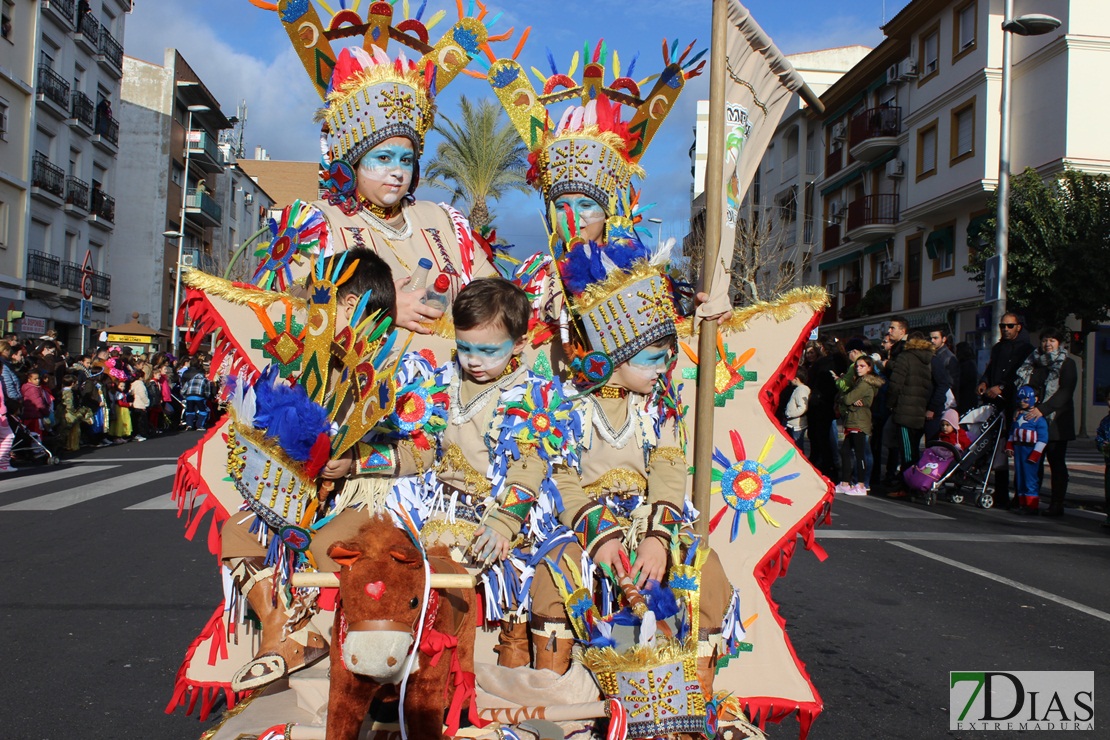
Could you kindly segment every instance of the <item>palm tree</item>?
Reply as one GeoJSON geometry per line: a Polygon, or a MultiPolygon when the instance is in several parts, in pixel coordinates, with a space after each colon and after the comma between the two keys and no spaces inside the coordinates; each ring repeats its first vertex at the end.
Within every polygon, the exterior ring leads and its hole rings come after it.
{"type": "Polygon", "coordinates": [[[443,137],[427,167],[426,178],[428,183],[452,192],[452,205],[461,199],[469,205],[469,221],[476,231],[492,222],[486,199],[498,200],[510,190],[530,191],[525,178],[528,166],[528,151],[510,122],[502,123],[502,107],[492,99],[481,99],[475,107],[464,95],[460,101],[460,115],[457,120],[440,119],[433,129],[443,137]]]}

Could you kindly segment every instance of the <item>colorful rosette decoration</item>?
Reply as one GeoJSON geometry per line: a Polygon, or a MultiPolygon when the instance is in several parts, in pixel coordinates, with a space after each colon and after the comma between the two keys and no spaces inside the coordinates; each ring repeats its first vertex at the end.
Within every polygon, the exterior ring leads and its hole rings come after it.
{"type": "Polygon", "coordinates": [[[320,248],[320,241],[326,230],[326,221],[319,210],[304,201],[298,200],[283,210],[279,219],[270,218],[269,225],[271,238],[268,244],[254,253],[261,261],[252,279],[254,284],[264,289],[286,290],[293,280],[291,267],[293,263],[310,256],[320,248]]]}
{"type": "Polygon", "coordinates": [[[729,541],[734,541],[738,534],[741,516],[746,515],[749,529],[754,535],[756,528],[756,511],[772,526],[780,526],[771,516],[766,507],[769,501],[789,505],[793,504],[791,500],[773,493],[773,486],[799,477],[797,472],[776,478],[771,476],[791,461],[796,451],[793,447],[770,466],[764,466],[764,462],[773,445],[774,437],[770,435],[756,460],[748,460],[740,433],[731,429],[730,436],[737,462],[731,462],[718,448],[713,451],[713,462],[721,468],[712,470],[712,494],[720,493],[726,504],[710,521],[710,532],[714,531],[729,508],[734,512],[729,541]]]}
{"type": "Polygon", "coordinates": [[[506,422],[501,430],[498,451],[507,451],[515,459],[519,458],[522,447],[536,450],[543,459],[549,460],[563,455],[568,440],[581,437],[581,420],[578,414],[573,413],[573,408],[555,384],[547,382],[534,382],[517,400],[506,402],[504,408],[506,422]]]}
{"type": "Polygon", "coordinates": [[[425,450],[431,449],[431,439],[446,430],[449,401],[447,385],[439,374],[430,377],[426,377],[406,385],[398,391],[394,410],[383,422],[383,427],[392,435],[410,439],[419,448],[425,450]]]}

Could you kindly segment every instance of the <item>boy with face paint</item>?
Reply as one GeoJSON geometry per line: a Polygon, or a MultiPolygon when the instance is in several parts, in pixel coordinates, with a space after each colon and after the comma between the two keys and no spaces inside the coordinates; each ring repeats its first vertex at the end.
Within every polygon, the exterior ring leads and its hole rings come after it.
{"type": "Polygon", "coordinates": [[[437,468],[438,487],[431,517],[423,522],[422,537],[428,545],[442,544],[454,549],[456,555],[485,570],[487,618],[502,621],[497,660],[500,666],[517,667],[530,663],[527,621],[527,594],[519,593],[514,584],[525,581],[526,558],[546,530],[557,528],[550,496],[545,496],[552,465],[563,461],[562,445],[574,438],[574,432],[565,422],[572,418],[572,405],[564,401],[558,385],[529,371],[519,360],[526,343],[531,307],[525,291],[500,278],[475,279],[461,290],[452,307],[456,329],[456,360],[450,374],[448,393],[449,422],[441,438],[441,458],[437,468]],[[549,432],[557,428],[561,435],[557,442],[549,432]],[[506,577],[509,569],[516,569],[517,577],[506,577]]]}

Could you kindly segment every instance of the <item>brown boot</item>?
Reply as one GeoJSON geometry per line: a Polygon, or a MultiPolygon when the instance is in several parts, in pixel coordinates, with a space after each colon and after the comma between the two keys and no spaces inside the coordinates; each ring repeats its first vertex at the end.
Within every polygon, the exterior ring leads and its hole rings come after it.
{"type": "Polygon", "coordinates": [[[233,576],[261,623],[261,640],[254,659],[238,670],[232,679],[231,686],[236,691],[256,689],[306,666],[327,654],[330,648],[321,634],[311,623],[311,609],[294,609],[282,592],[274,596],[272,581],[272,569],[257,570],[257,559],[251,559],[235,569],[233,576]]]}
{"type": "Polygon", "coordinates": [[[524,622],[511,621],[501,621],[498,645],[493,649],[498,653],[497,665],[508,668],[514,668],[531,665],[530,647],[530,641],[528,624],[524,622]]]}
{"type": "Polygon", "coordinates": [[[569,625],[561,626],[557,622],[534,615],[530,630],[532,650],[534,657],[533,668],[538,669],[548,669],[562,676],[570,668],[574,641],[570,634],[569,625]]]}

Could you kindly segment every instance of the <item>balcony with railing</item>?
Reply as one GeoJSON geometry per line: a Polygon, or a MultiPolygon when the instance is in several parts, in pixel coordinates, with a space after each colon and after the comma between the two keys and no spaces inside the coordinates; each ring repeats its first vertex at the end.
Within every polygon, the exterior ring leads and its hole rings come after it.
{"type": "Polygon", "coordinates": [[[827,178],[837,173],[844,167],[843,146],[834,146],[827,154],[825,160],[825,166],[824,177],[827,178]]]}
{"type": "Polygon", "coordinates": [[[32,184],[31,195],[54,205],[61,205],[65,196],[65,173],[62,169],[51,163],[47,157],[40,152],[36,152],[32,160],[32,184]]]}
{"type": "Polygon", "coordinates": [[[812,246],[814,243],[814,223],[813,219],[807,219],[804,221],[803,232],[803,244],[807,246],[812,246]]]}
{"type": "Polygon", "coordinates": [[[899,196],[895,194],[879,194],[860,197],[848,204],[847,234],[853,241],[865,241],[886,238],[894,234],[899,218],[899,196]]]}
{"type": "Polygon", "coordinates": [[[186,215],[194,217],[195,222],[203,226],[219,226],[222,220],[222,209],[216,201],[208,195],[207,191],[199,191],[195,188],[190,188],[187,193],[186,204],[186,215]]]}
{"type": "Polygon", "coordinates": [[[75,0],[42,0],[41,5],[44,16],[53,18],[57,22],[67,31],[73,28],[75,16],[75,0]]]}
{"type": "Polygon", "coordinates": [[[71,176],[66,178],[65,205],[64,207],[67,212],[84,214],[89,210],[90,200],[90,188],[89,184],[75,177],[71,176]]]}
{"type": "Polygon", "coordinates": [[[114,200],[98,187],[94,187],[91,194],[89,214],[87,218],[90,224],[108,230],[114,228],[114,210],[115,204],[114,200]]]}
{"type": "Polygon", "coordinates": [[[849,151],[854,160],[871,161],[897,146],[897,140],[901,130],[901,108],[897,106],[883,106],[863,111],[852,118],[849,131],[849,151]]]}
{"type": "Polygon", "coordinates": [[[60,287],[64,290],[71,291],[80,297],[82,294],[82,284],[83,274],[82,265],[68,261],[62,264],[61,281],[60,287]]]}
{"type": "Polygon", "coordinates": [[[786,182],[793,178],[797,177],[799,166],[799,158],[797,154],[784,160],[782,164],[782,173],[781,171],[782,182],[786,182]]]}
{"type": "Polygon", "coordinates": [[[46,110],[60,120],[64,120],[69,112],[70,98],[70,84],[59,74],[48,65],[39,63],[37,73],[36,99],[40,104],[40,108],[46,110]]]}
{"type": "Polygon", "coordinates": [[[123,47],[109,31],[107,27],[102,26],[99,31],[97,60],[111,75],[117,78],[122,77],[123,47]]]}
{"type": "Polygon", "coordinates": [[[96,55],[99,50],[99,44],[100,26],[99,22],[91,12],[85,12],[78,15],[77,22],[77,28],[74,34],[74,38],[75,42],[91,55],[96,55]]]}
{"type": "Polygon", "coordinates": [[[841,229],[839,223],[832,223],[824,227],[822,250],[827,251],[840,246],[841,242],[841,229]]]}
{"type": "Polygon", "coordinates": [[[119,134],[119,122],[112,117],[110,113],[103,109],[97,109],[95,118],[94,134],[92,138],[94,144],[113,154],[118,150],[119,134]]]}
{"type": "Polygon", "coordinates": [[[207,172],[222,172],[224,160],[219,150],[217,139],[206,132],[194,130],[188,133],[188,151],[191,163],[199,166],[207,172]]]}
{"type": "Polygon", "coordinates": [[[93,298],[94,302],[107,302],[110,297],[110,292],[111,276],[102,272],[92,271],[93,283],[93,298]]]}
{"type": "MultiPolygon", "coordinates": [[[[28,250],[28,257],[27,278],[30,283],[37,283],[44,286],[59,286],[61,270],[61,261],[52,255],[36,250],[28,250]]],[[[28,288],[34,288],[30,284],[28,288]]]]}
{"type": "Polygon", "coordinates": [[[92,100],[81,91],[75,91],[71,94],[70,111],[70,116],[67,122],[71,127],[81,131],[88,135],[92,134],[94,127],[94,106],[92,100]]]}

